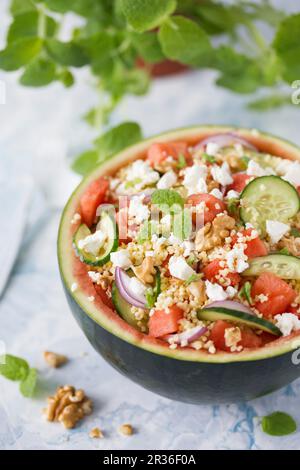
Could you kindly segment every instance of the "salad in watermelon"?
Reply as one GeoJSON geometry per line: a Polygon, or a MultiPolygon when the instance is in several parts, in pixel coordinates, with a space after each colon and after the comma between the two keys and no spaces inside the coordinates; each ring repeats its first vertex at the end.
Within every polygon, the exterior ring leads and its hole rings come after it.
{"type": "Polygon", "coordinates": [[[151,141],[145,149],[128,162],[117,165],[106,174],[92,179],[85,188],[73,212],[71,222],[72,248],[80,278],[70,286],[73,294],[83,281],[94,289],[94,294],[87,297],[92,304],[99,298],[112,311],[118,315],[125,329],[129,326],[144,337],[152,338],[173,350],[188,348],[214,355],[221,351],[238,354],[248,350],[260,348],[282,337],[293,335],[300,329],[300,163],[260,149],[251,141],[234,132],[214,133],[193,142],[187,140],[151,141]]]}

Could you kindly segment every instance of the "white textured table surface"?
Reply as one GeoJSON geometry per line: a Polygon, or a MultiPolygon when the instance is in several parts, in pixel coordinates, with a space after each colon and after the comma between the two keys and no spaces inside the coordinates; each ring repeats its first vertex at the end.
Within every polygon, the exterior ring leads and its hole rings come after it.
{"type": "MultiPolygon", "coordinates": [[[[0,302],[0,340],[4,341],[9,352],[26,357],[40,372],[39,392],[34,401],[20,397],[16,384],[0,380],[0,449],[140,449],[300,449],[299,432],[284,438],[273,438],[261,433],[258,417],[276,410],[288,411],[300,422],[300,379],[282,390],[253,402],[227,406],[193,406],[169,401],[142,389],[117,373],[92,349],[71,316],[62,291],[56,260],[56,235],[61,209],[78,178],[69,171],[67,161],[74,153],[87,145],[93,134],[78,118],[93,103],[94,97],[88,86],[88,78],[82,73],[76,87],[67,91],[57,84],[41,90],[22,89],[16,82],[17,74],[0,76],[6,82],[7,100],[5,105],[0,105],[0,176],[6,178],[31,177],[35,186],[21,251],[4,295],[0,302]],[[40,414],[46,398],[59,383],[70,383],[85,389],[95,402],[95,412],[73,431],[65,431],[60,424],[45,423],[40,414]],[[41,355],[45,349],[65,353],[72,360],[60,370],[48,370],[41,355]],[[124,422],[129,422],[136,427],[137,433],[130,438],[119,437],[115,429],[124,422]],[[88,436],[89,429],[98,425],[105,431],[105,440],[91,440],[88,436]]],[[[162,80],[156,83],[147,97],[127,100],[114,118],[116,122],[122,119],[132,119],[142,123],[146,136],[171,128],[200,123],[221,123],[260,128],[293,140],[300,144],[299,125],[300,109],[289,107],[263,114],[249,112],[243,106],[244,99],[212,86],[212,74],[197,72],[162,80]]],[[[9,200],[1,201],[2,229],[9,222],[10,208],[9,200]]]]}

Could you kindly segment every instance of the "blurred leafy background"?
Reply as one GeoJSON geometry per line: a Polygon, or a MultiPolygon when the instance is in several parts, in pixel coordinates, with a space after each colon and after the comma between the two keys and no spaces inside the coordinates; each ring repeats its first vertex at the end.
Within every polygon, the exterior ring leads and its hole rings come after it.
{"type": "Polygon", "coordinates": [[[125,122],[111,128],[111,114],[127,95],[146,95],[155,77],[168,73],[182,72],[187,69],[210,69],[216,71],[216,84],[234,93],[249,95],[248,105],[249,109],[262,111],[290,104],[290,84],[300,77],[300,13],[287,14],[268,0],[258,2],[240,1],[236,2],[203,0],[10,0],[11,21],[7,28],[5,48],[0,51],[0,68],[7,72],[20,70],[20,84],[29,87],[43,87],[57,81],[67,88],[74,84],[77,68],[87,68],[90,72],[91,84],[97,91],[98,100],[92,108],[87,110],[84,116],[85,121],[96,129],[99,134],[90,148],[73,159],[72,168],[83,176],[96,165],[120,149],[137,141],[143,136],[139,123],[125,122]],[[65,36],[64,25],[70,14],[75,15],[78,20],[65,36]],[[262,90],[258,99],[255,93],[262,90]]]}

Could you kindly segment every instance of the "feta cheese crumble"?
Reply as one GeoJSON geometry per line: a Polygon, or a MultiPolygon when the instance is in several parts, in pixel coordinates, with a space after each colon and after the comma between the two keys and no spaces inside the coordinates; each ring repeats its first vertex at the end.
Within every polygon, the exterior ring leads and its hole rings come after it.
{"type": "Polygon", "coordinates": [[[186,240],[182,242],[182,246],[184,250],[183,255],[185,257],[189,257],[191,254],[195,249],[195,243],[191,241],[186,240]]]}
{"type": "Polygon", "coordinates": [[[205,281],[206,293],[207,297],[212,301],[220,301],[225,300],[229,298],[233,298],[237,291],[237,290],[231,286],[228,287],[224,290],[222,286],[216,283],[213,283],[207,280],[205,281]]]}
{"type": "Polygon", "coordinates": [[[282,313],[284,314],[279,314],[274,317],[276,321],[276,325],[280,330],[282,332],[283,336],[287,336],[293,332],[291,331],[296,331],[300,329],[300,321],[297,316],[291,313],[282,313]]]}
{"type": "Polygon", "coordinates": [[[226,196],[227,199],[239,198],[240,194],[240,193],[234,190],[229,190],[226,196]]]}
{"type": "Polygon", "coordinates": [[[290,230],[290,226],[281,222],[269,220],[267,220],[266,223],[266,230],[270,238],[271,242],[275,244],[276,243],[290,230]]]}
{"type": "Polygon", "coordinates": [[[273,175],[274,174],[274,170],[271,168],[262,168],[258,163],[253,160],[250,160],[247,167],[246,174],[250,176],[255,176],[257,177],[262,176],[273,175]]]}
{"type": "Polygon", "coordinates": [[[244,250],[246,247],[246,245],[238,243],[226,254],[226,259],[228,267],[230,271],[240,273],[246,270],[249,266],[248,261],[247,263],[248,258],[246,254],[245,256],[244,250]]]}
{"type": "Polygon", "coordinates": [[[89,253],[95,256],[97,256],[99,253],[100,248],[103,247],[107,237],[108,236],[101,231],[102,230],[97,230],[96,232],[90,235],[83,239],[78,241],[78,249],[83,250],[87,253],[89,253]]]}
{"type": "Polygon", "coordinates": [[[182,256],[172,256],[169,261],[169,270],[171,275],[181,280],[185,281],[191,277],[191,276],[196,274],[196,273],[188,264],[182,256]]]}
{"type": "Polygon", "coordinates": [[[160,189],[168,189],[175,185],[177,181],[177,177],[173,170],[169,170],[171,171],[166,172],[160,179],[157,184],[157,188],[160,189]]]}
{"type": "Polygon", "coordinates": [[[212,156],[216,156],[218,152],[219,152],[221,147],[218,144],[214,142],[209,142],[206,146],[205,152],[209,155],[212,156]]]}
{"type": "Polygon", "coordinates": [[[297,162],[289,162],[289,164],[287,166],[285,174],[283,175],[283,179],[284,179],[292,184],[296,186],[299,186],[300,184],[300,164],[297,162]]]}
{"type": "Polygon", "coordinates": [[[110,259],[112,263],[115,267],[119,267],[121,268],[128,269],[131,265],[132,264],[130,258],[129,253],[126,249],[122,249],[117,251],[110,254],[110,259]]]}
{"type": "Polygon", "coordinates": [[[223,195],[221,191],[219,189],[215,188],[209,193],[218,199],[222,200],[223,199],[223,195]]]}
{"type": "Polygon", "coordinates": [[[208,169],[206,165],[200,164],[194,164],[194,165],[185,169],[184,174],[183,185],[187,190],[189,195],[202,192],[207,193],[207,187],[206,180],[208,169]]]}
{"type": "Polygon", "coordinates": [[[157,182],[160,178],[159,173],[151,168],[148,162],[143,160],[135,160],[126,170],[125,177],[125,181],[120,184],[117,189],[117,194],[124,194],[131,193],[133,188],[138,191],[142,190],[144,188],[157,182]]]}
{"type": "Polygon", "coordinates": [[[230,172],[229,166],[227,162],[222,162],[224,163],[220,166],[214,165],[211,169],[211,174],[213,179],[220,184],[224,186],[225,186],[232,183],[233,179],[230,172]]]}
{"type": "Polygon", "coordinates": [[[128,217],[135,220],[133,221],[139,224],[148,219],[150,214],[150,213],[149,209],[147,205],[143,204],[142,199],[143,201],[143,196],[135,196],[130,199],[130,202],[128,210],[128,217]]]}

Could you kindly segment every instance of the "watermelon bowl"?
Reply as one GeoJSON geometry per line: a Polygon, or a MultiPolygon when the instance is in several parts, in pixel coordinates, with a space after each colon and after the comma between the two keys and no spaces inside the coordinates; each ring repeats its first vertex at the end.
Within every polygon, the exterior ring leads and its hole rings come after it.
{"type": "MultiPolygon", "coordinates": [[[[189,348],[170,349],[167,343],[144,334],[138,331],[123,320],[100,292],[96,292],[84,266],[75,255],[72,244],[74,229],[71,222],[74,214],[78,209],[80,198],[89,184],[100,177],[113,174],[123,165],[145,156],[150,144],[154,142],[165,143],[182,139],[192,145],[212,135],[226,133],[233,133],[257,147],[260,151],[277,155],[290,160],[300,160],[300,148],[284,140],[262,132],[226,126],[196,126],[170,131],[143,141],[122,151],[94,170],[83,180],[70,197],[62,214],[58,237],[58,261],[63,286],[71,312],[88,340],[101,357],[123,375],[146,389],[170,399],[195,404],[233,403],[254,399],[284,387],[300,376],[300,367],[297,358],[300,341],[300,331],[295,332],[287,337],[281,337],[262,347],[235,353],[220,351],[214,354],[189,348]],[[91,295],[94,299],[93,303],[88,300],[91,295]],[[72,288],[76,283],[77,289],[72,288]]],[[[99,374],[99,381],[104,379],[99,374]]]]}

